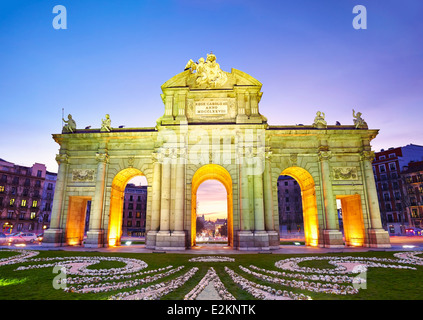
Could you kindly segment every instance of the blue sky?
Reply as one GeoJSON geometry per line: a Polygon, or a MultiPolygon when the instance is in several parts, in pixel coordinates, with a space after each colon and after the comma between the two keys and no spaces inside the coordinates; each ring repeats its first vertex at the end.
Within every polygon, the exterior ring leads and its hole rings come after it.
{"type": "Polygon", "coordinates": [[[12,0],[0,2],[0,158],[23,165],[31,165],[35,162],[45,163],[50,171],[57,171],[57,165],[54,159],[59,147],[50,136],[61,131],[62,108],[73,115],[80,129],[86,126],[99,127],[106,112],[110,114],[113,126],[152,127],[165,110],[160,97],[160,86],[183,69],[189,58],[197,61],[212,50],[222,69],[229,72],[233,68],[246,72],[264,84],[260,112],[268,118],[270,124],[311,124],[317,110],[325,112],[328,123],[352,124],[352,109],[360,111],[371,128],[380,129],[380,134],[372,143],[374,150],[413,143],[423,145],[422,107],[423,103],[423,1],[301,0],[284,1],[214,0],[149,1],[35,0],[27,1],[12,0]],[[367,8],[367,30],[354,30],[352,8],[359,3],[367,8]],[[67,30],[55,30],[52,25],[54,5],[64,5],[67,10],[67,30]]]}

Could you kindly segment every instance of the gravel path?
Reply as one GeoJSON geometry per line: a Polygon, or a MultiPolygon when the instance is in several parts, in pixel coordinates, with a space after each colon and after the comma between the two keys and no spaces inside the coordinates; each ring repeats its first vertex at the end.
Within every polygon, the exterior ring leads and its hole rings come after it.
{"type": "Polygon", "coordinates": [[[222,300],[222,299],[219,295],[214,286],[214,280],[211,280],[201,293],[197,296],[196,300],[222,300]]]}

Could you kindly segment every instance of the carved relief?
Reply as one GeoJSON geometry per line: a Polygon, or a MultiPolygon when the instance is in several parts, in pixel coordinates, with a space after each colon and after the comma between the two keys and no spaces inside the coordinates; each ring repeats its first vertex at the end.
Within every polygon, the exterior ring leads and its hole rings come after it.
{"type": "Polygon", "coordinates": [[[355,167],[334,167],[333,170],[333,179],[336,180],[356,180],[358,179],[357,168],[355,167]]]}
{"type": "Polygon", "coordinates": [[[72,181],[77,182],[87,182],[94,181],[94,170],[92,169],[73,169],[72,172],[72,181]]]}

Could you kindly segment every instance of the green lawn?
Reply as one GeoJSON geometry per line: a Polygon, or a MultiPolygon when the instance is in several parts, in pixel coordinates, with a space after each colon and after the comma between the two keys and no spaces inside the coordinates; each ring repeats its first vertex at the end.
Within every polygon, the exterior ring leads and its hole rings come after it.
{"type": "MultiPolygon", "coordinates": [[[[369,268],[367,274],[367,288],[360,290],[358,294],[345,296],[322,293],[317,293],[291,288],[261,280],[242,271],[239,266],[248,267],[252,265],[269,270],[283,271],[275,267],[275,262],[291,257],[302,257],[306,255],[266,254],[248,254],[224,255],[235,259],[235,262],[189,262],[188,260],[199,255],[187,254],[154,253],[148,254],[81,252],[57,251],[40,251],[39,255],[33,258],[63,257],[78,256],[98,256],[119,257],[141,259],[149,265],[145,270],[150,270],[170,266],[177,267],[182,265],[186,268],[158,281],[165,281],[180,276],[194,266],[199,268],[198,272],[180,288],[162,297],[165,300],[181,300],[203,278],[210,266],[214,268],[227,289],[237,300],[251,300],[255,298],[234,283],[224,269],[225,265],[244,277],[252,281],[270,286],[277,289],[301,293],[311,296],[313,300],[343,299],[352,300],[416,300],[423,299],[423,266],[416,266],[417,270],[404,270],[377,268],[369,268]]],[[[46,262],[27,262],[16,264],[0,266],[0,300],[72,300],[77,299],[86,300],[103,300],[119,291],[113,291],[102,293],[77,293],[65,292],[60,289],[54,289],[52,283],[57,274],[53,273],[53,267],[16,271],[16,267],[34,264],[41,264],[46,262]]],[[[373,257],[380,258],[393,258],[393,252],[364,252],[362,253],[351,253],[347,256],[373,257]]],[[[103,261],[87,269],[95,269],[122,268],[125,264],[118,261],[103,261]]],[[[334,268],[325,261],[307,261],[299,265],[317,268],[334,268]]],[[[8,258],[16,253],[0,250],[0,259],[8,258]]],[[[344,254],[331,254],[331,256],[341,256],[344,254]]],[[[135,288],[120,290],[129,291],[135,288]]],[[[148,286],[155,282],[143,285],[148,286]]]]}

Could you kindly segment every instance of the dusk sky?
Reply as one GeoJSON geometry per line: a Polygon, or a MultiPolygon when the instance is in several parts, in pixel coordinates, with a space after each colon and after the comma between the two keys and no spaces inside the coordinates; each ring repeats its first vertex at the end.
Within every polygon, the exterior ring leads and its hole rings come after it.
{"type": "Polygon", "coordinates": [[[34,162],[45,163],[48,170],[58,172],[55,160],[59,148],[50,135],[61,132],[62,108],[73,115],[79,129],[88,126],[98,129],[106,113],[110,114],[112,126],[151,127],[164,112],[160,86],[169,79],[182,71],[190,58],[195,61],[213,51],[223,71],[230,72],[233,67],[249,74],[263,83],[260,111],[272,125],[312,124],[317,110],[325,112],[328,124],[353,124],[352,109],[360,111],[371,129],[381,129],[378,137],[371,142],[374,150],[411,144],[423,144],[422,107],[423,103],[423,4],[421,0],[383,1],[333,0],[323,1],[309,0],[275,1],[223,0],[195,1],[191,0],[169,1],[104,1],[81,0],[29,1],[9,0],[0,3],[0,158],[22,165],[31,166],[34,162]],[[353,7],[359,4],[367,8],[367,30],[353,29],[353,7]],[[57,14],[51,12],[56,4],[67,8],[67,30],[55,29],[51,23],[57,14]]]}

